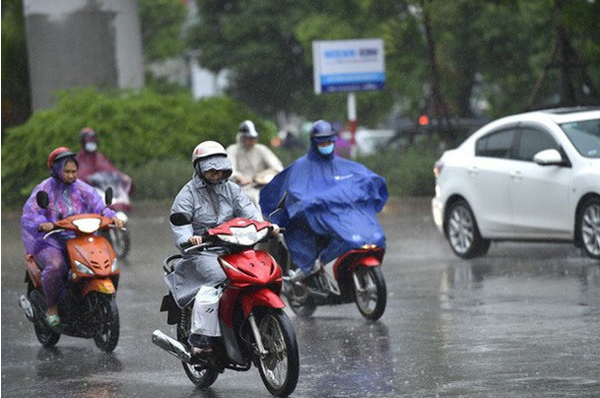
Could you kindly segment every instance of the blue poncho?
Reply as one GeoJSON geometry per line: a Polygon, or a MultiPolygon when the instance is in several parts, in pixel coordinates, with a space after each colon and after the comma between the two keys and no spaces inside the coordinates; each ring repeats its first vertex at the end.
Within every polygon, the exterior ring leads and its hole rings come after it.
{"type": "Polygon", "coordinates": [[[320,156],[312,146],[308,154],[300,158],[277,175],[269,184],[262,188],[260,195],[260,203],[263,213],[267,215],[272,212],[285,192],[287,196],[284,209],[273,216],[272,221],[285,228],[284,236],[294,262],[299,268],[306,272],[311,270],[318,255],[325,264],[350,250],[369,244],[385,247],[385,237],[384,232],[375,215],[382,209],[388,197],[385,179],[359,163],[336,156],[320,156]]]}

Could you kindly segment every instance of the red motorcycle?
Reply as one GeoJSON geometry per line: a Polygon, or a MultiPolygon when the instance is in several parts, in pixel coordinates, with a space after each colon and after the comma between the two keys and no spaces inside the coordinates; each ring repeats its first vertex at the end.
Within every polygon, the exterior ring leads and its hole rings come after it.
{"type": "Polygon", "coordinates": [[[292,282],[295,271],[286,266],[287,274],[284,278],[284,295],[288,301],[293,312],[301,317],[310,317],[315,311],[317,306],[328,305],[334,305],[355,302],[359,311],[365,318],[373,321],[379,319],[384,313],[387,300],[387,291],[385,281],[380,267],[384,256],[384,249],[373,244],[352,250],[335,259],[327,264],[323,264],[318,260],[317,272],[300,282],[292,282]]]}
{"type": "MultiPolygon", "coordinates": [[[[157,330],[153,333],[152,342],[181,360],[187,376],[197,386],[203,388],[212,385],[223,370],[247,371],[254,365],[258,367],[262,381],[269,392],[277,397],[286,397],[294,391],[299,377],[299,356],[295,332],[289,318],[283,309],[285,305],[280,296],[282,287],[282,270],[271,255],[264,251],[253,249],[257,243],[267,240],[272,234],[273,223],[237,218],[207,231],[201,245],[189,247],[186,251],[205,248],[213,245],[226,246],[234,251],[220,257],[219,261],[228,279],[219,303],[219,322],[221,333],[212,355],[201,358],[192,356],[188,341],[193,303],[182,309],[178,307],[171,293],[163,298],[161,311],[168,311],[167,324],[176,325],[177,340],[157,330]]],[[[173,272],[174,261],[181,258],[181,253],[165,258],[163,268],[167,274],[173,272]]],[[[189,224],[189,220],[184,214],[176,213],[171,216],[171,223],[175,225],[189,224]]]]}
{"type": "MultiPolygon", "coordinates": [[[[110,244],[105,238],[95,235],[98,230],[114,227],[112,220],[99,214],[80,214],[67,217],[54,223],[54,229],[46,234],[44,238],[54,234],[69,231],[75,232],[76,236],[67,240],[67,260],[70,265],[67,287],[67,301],[59,306],[59,313],[61,321],[60,327],[50,327],[45,320],[47,306],[41,280],[41,268],[35,261],[32,255],[27,255],[25,263],[26,267],[25,281],[28,287],[27,294],[20,297],[20,304],[28,319],[33,323],[37,339],[44,347],[52,347],[57,344],[62,334],[75,337],[93,338],[97,347],[110,354],[116,347],[119,339],[120,324],[116,300],[116,293],[120,272],[116,256],[110,244]]],[[[42,208],[48,208],[48,194],[41,190],[36,197],[38,205],[42,208]]],[[[109,189],[106,193],[106,203],[110,203],[113,191],[109,189]]]]}

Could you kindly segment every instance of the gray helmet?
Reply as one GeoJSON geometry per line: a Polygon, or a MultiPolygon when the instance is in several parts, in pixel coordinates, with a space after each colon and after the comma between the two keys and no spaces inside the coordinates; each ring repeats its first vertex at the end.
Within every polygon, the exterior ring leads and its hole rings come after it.
{"type": "Polygon", "coordinates": [[[227,153],[224,147],[218,142],[208,140],[210,141],[205,141],[196,146],[192,154],[192,163],[195,164],[197,160],[217,155],[221,155],[227,157],[227,153]]]}

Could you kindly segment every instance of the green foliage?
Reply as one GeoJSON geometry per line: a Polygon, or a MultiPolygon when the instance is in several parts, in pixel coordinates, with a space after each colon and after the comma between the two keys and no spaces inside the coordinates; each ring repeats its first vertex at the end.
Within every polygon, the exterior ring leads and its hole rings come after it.
{"type": "Polygon", "coordinates": [[[422,140],[402,152],[399,148],[388,148],[375,155],[367,156],[356,159],[372,170],[386,178],[388,190],[391,196],[434,196],[434,191],[435,179],[433,173],[433,166],[435,162],[439,157],[441,153],[435,140],[432,141],[422,140]]]}
{"type": "Polygon", "coordinates": [[[27,50],[25,34],[25,27],[22,9],[22,0],[2,0],[1,19],[1,56],[2,116],[2,125],[3,133],[5,127],[22,123],[30,115],[30,92],[27,50]]]}
{"type": "MultiPolygon", "coordinates": [[[[280,2],[265,0],[228,1],[196,0],[202,19],[193,29],[189,39],[194,48],[201,48],[200,64],[214,71],[227,69],[232,72],[231,95],[247,103],[258,112],[274,117],[277,111],[299,114],[311,119],[323,117],[340,120],[346,113],[344,95],[334,94],[315,96],[312,90],[312,44],[313,40],[354,39],[380,37],[384,39],[386,58],[386,90],[363,94],[357,99],[360,123],[374,127],[388,115],[393,106],[399,105],[403,114],[413,118],[427,104],[432,78],[429,53],[433,50],[439,75],[438,82],[451,116],[469,116],[483,112],[493,117],[524,110],[537,81],[544,71],[552,54],[557,23],[561,21],[582,61],[588,65],[588,73],[597,90],[600,85],[600,35],[597,22],[600,6],[599,1],[512,0],[508,1],[434,0],[330,0],[319,2],[305,0],[280,2]],[[429,17],[435,50],[427,45],[423,32],[425,14],[429,17]],[[480,100],[489,106],[480,109],[476,105],[480,100]]],[[[552,68],[540,94],[541,102],[555,100],[559,93],[559,73],[552,68]]]]}
{"type": "Polygon", "coordinates": [[[185,43],[180,39],[183,24],[185,20],[187,11],[185,6],[182,1],[162,0],[140,0],[139,3],[143,50],[147,61],[152,61],[181,56],[185,50],[185,43]]]}
{"type": "MultiPolygon", "coordinates": [[[[46,161],[51,150],[59,146],[67,146],[77,151],[80,147],[78,133],[85,126],[92,126],[98,134],[100,148],[119,168],[128,173],[145,166],[150,160],[189,160],[194,147],[203,140],[215,140],[227,145],[234,142],[239,124],[244,119],[253,119],[261,133],[261,140],[267,142],[274,131],[274,126],[259,119],[242,104],[227,98],[214,98],[195,101],[188,95],[159,95],[150,91],[98,91],[93,88],[69,90],[59,93],[54,108],[36,113],[23,125],[8,130],[2,142],[2,200],[9,206],[23,200],[42,179],[48,176],[46,161]]],[[[189,163],[183,173],[188,177],[192,174],[189,163]]],[[[160,169],[153,169],[156,176],[160,175],[160,169]]]]}
{"type": "Polygon", "coordinates": [[[152,159],[146,164],[132,170],[130,174],[135,184],[135,190],[134,194],[135,198],[143,199],[146,198],[172,200],[180,190],[192,177],[193,173],[190,160],[174,159],[166,159],[156,160],[152,159]]]}
{"type": "MultiPolygon", "coordinates": [[[[382,9],[381,3],[371,1],[351,2],[341,1],[315,2],[308,1],[286,2],[275,2],[268,0],[238,1],[226,2],[211,0],[197,0],[201,21],[190,30],[189,41],[191,47],[202,49],[198,59],[202,66],[215,72],[223,70],[231,71],[229,94],[246,103],[255,111],[273,118],[280,112],[298,114],[313,120],[325,117],[335,120],[344,119],[346,114],[346,95],[337,94],[315,96],[313,91],[312,40],[364,38],[380,37],[380,15],[372,11],[382,9]]],[[[375,96],[366,96],[370,109],[362,115],[363,121],[373,124],[377,123],[390,106],[394,91],[387,91],[375,96]],[[370,106],[373,100],[377,103],[370,106]]]]}

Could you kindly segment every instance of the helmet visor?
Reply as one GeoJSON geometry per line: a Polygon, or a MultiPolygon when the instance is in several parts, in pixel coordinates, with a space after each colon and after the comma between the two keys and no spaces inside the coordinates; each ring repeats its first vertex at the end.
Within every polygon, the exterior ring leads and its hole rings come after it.
{"type": "Polygon", "coordinates": [[[336,140],[336,136],[334,135],[329,135],[327,136],[320,136],[312,137],[312,139],[315,143],[319,144],[329,142],[335,142],[336,140]]]}

